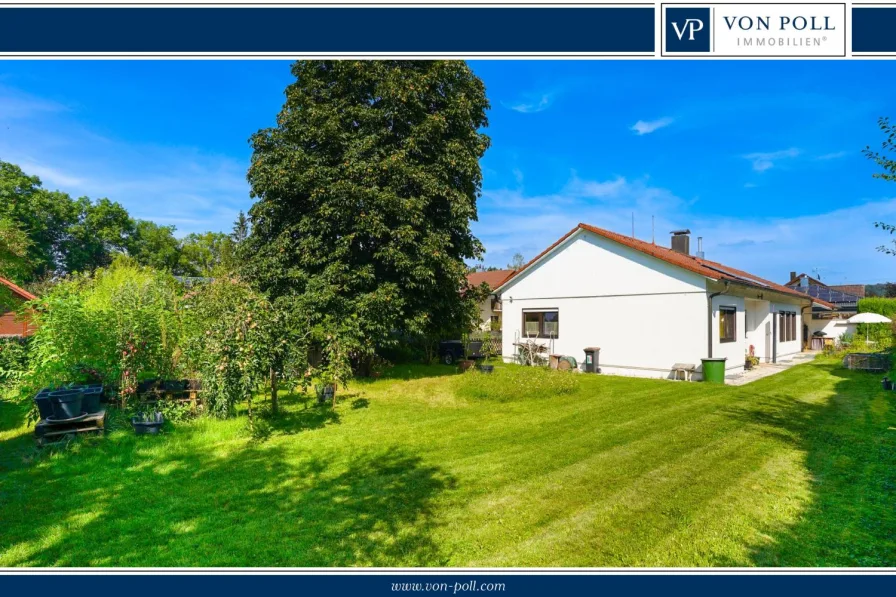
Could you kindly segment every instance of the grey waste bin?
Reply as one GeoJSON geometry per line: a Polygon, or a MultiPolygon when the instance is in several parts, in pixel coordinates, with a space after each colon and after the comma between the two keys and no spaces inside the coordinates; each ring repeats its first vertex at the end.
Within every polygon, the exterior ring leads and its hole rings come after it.
{"type": "Polygon", "coordinates": [[[588,373],[600,373],[601,371],[599,365],[599,357],[600,347],[589,347],[584,349],[585,354],[584,371],[588,373]]]}

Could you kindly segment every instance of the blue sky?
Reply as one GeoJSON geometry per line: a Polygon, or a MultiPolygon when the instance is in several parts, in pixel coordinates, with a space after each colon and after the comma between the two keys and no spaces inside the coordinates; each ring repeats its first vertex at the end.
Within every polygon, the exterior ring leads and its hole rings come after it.
{"type": "MultiPolygon", "coordinates": [[[[492,146],[483,160],[484,186],[474,230],[487,247],[485,263],[504,267],[517,250],[529,259],[580,221],[628,234],[635,213],[635,235],[649,241],[654,217],[657,243],[667,244],[669,230],[686,227],[703,239],[707,257],[782,282],[790,271],[818,272],[828,283],[870,283],[896,279],[896,259],[874,251],[890,238],[872,226],[877,219],[896,223],[896,184],[871,179],[877,167],[860,154],[865,145],[878,146],[883,139],[876,123],[878,116],[896,116],[896,62],[674,61],[472,61],[471,66],[484,81],[492,106],[489,116],[492,146]]],[[[47,187],[96,198],[105,196],[124,204],[134,216],[177,226],[178,234],[209,230],[229,230],[238,211],[251,205],[244,176],[250,155],[248,135],[273,123],[291,79],[288,62],[238,61],[40,61],[0,63],[0,157],[40,176],[47,187]]]]}

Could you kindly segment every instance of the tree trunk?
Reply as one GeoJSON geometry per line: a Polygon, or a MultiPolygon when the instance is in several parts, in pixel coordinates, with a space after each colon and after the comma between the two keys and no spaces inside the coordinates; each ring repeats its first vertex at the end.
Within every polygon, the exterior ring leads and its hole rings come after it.
{"type": "Polygon", "coordinates": [[[270,370],[270,386],[271,408],[273,414],[278,414],[278,377],[276,372],[273,366],[270,370]]]}

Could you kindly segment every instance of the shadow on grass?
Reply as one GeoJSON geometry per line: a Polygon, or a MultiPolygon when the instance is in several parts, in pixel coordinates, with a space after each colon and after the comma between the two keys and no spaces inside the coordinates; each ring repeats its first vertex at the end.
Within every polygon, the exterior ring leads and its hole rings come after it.
{"type": "Polygon", "coordinates": [[[312,455],[298,461],[281,446],[250,444],[229,452],[197,451],[191,441],[171,442],[171,438],[123,436],[77,455],[65,454],[42,470],[20,471],[0,485],[0,504],[7,528],[0,539],[0,555],[7,566],[406,566],[443,565],[447,560],[431,537],[438,524],[433,512],[433,500],[456,484],[451,477],[412,454],[394,448],[346,457],[339,453],[312,455]]]}
{"type": "MultiPolygon", "coordinates": [[[[810,476],[811,501],[795,525],[769,531],[772,541],[752,551],[753,564],[762,566],[896,566],[896,407],[896,394],[881,390],[880,375],[847,370],[836,364],[819,363],[780,374],[791,376],[801,395],[815,383],[823,388],[823,375],[839,377],[832,395],[813,397],[813,401],[800,400],[781,392],[768,393],[764,399],[742,403],[727,409],[727,414],[793,445],[805,454],[805,466],[810,476]]],[[[753,388],[761,389],[762,379],[753,388]]]]}
{"type": "Polygon", "coordinates": [[[363,385],[374,383],[381,380],[401,380],[406,381],[427,378],[433,378],[459,374],[459,369],[455,366],[450,366],[439,364],[430,365],[414,364],[403,364],[394,366],[385,370],[379,378],[356,378],[352,383],[357,383],[363,385]]]}
{"type": "Polygon", "coordinates": [[[280,434],[289,435],[309,430],[320,429],[330,425],[341,423],[341,418],[337,410],[329,404],[317,404],[306,402],[304,409],[298,410],[294,409],[282,410],[275,415],[269,415],[265,418],[270,424],[272,429],[280,434]]]}

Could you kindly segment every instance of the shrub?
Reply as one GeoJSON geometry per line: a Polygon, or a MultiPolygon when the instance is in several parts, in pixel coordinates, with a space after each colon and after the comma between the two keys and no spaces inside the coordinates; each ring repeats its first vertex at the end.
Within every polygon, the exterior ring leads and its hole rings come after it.
{"type": "Polygon", "coordinates": [[[0,390],[13,386],[25,376],[29,368],[29,338],[15,337],[8,338],[0,338],[0,390]]]}
{"type": "Polygon", "coordinates": [[[579,385],[578,375],[574,372],[566,371],[559,371],[541,367],[528,367],[508,365],[496,367],[492,374],[484,374],[473,368],[455,378],[455,392],[457,396],[473,400],[491,400],[502,402],[521,400],[551,398],[571,394],[577,390],[579,385]]]}
{"type": "Polygon", "coordinates": [[[168,274],[138,266],[123,257],[109,267],[97,270],[94,275],[76,275],[56,285],[48,294],[32,302],[36,331],[31,340],[31,367],[26,376],[23,393],[31,395],[40,387],[100,379],[104,384],[119,387],[123,401],[135,391],[138,379],[148,374],[166,376],[174,374],[177,367],[177,351],[179,326],[175,316],[175,307],[179,293],[179,284],[168,274]]]}

